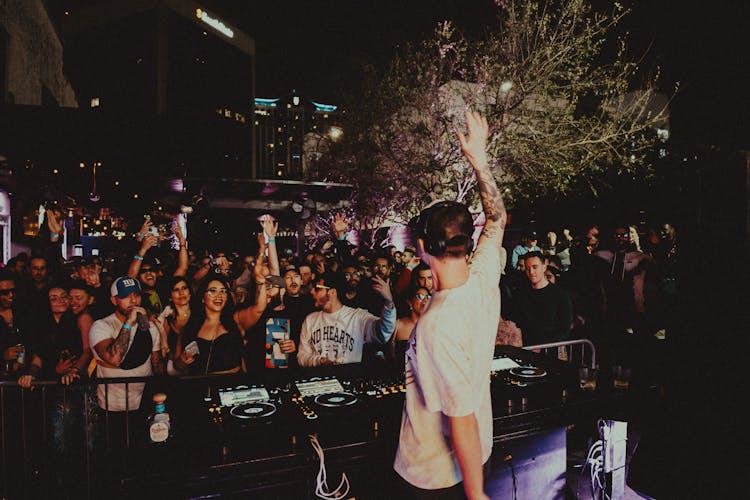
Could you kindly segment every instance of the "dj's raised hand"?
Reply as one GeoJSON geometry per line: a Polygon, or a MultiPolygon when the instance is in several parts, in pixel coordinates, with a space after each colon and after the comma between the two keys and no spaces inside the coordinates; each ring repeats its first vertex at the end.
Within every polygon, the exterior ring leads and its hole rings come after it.
{"type": "Polygon", "coordinates": [[[487,165],[487,155],[486,150],[489,131],[489,127],[486,118],[476,112],[468,111],[465,114],[467,133],[466,135],[457,130],[457,134],[461,147],[464,154],[475,169],[487,165]]]}

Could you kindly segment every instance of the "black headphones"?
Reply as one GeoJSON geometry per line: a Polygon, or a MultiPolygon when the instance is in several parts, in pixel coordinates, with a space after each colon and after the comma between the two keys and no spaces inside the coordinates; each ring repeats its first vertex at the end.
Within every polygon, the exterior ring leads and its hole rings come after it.
{"type": "MultiPolygon", "coordinates": [[[[417,236],[424,240],[425,249],[431,256],[440,257],[445,253],[447,247],[447,243],[444,237],[445,235],[441,228],[441,234],[435,234],[435,228],[431,228],[432,216],[436,210],[447,207],[459,207],[464,210],[467,210],[463,204],[455,201],[442,201],[424,209],[419,215],[413,225],[417,232],[417,236]]],[[[469,239],[467,246],[467,254],[473,250],[473,242],[471,235],[467,235],[469,239]]]]}

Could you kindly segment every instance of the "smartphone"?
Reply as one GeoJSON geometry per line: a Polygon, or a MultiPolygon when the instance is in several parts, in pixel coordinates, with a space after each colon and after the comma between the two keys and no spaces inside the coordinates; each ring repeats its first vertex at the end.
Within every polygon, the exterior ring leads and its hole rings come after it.
{"type": "Polygon", "coordinates": [[[199,349],[196,341],[195,340],[186,345],[184,349],[184,350],[187,354],[192,355],[198,355],[199,353],[199,349]]]}

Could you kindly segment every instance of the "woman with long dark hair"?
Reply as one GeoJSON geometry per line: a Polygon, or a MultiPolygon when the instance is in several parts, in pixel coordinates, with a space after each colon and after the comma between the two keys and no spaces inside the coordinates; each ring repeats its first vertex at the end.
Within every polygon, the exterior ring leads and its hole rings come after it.
{"type": "Polygon", "coordinates": [[[174,367],[174,359],[178,340],[191,317],[191,290],[187,279],[181,275],[166,279],[165,289],[169,291],[169,302],[157,319],[157,323],[162,339],[163,354],[167,360],[167,374],[178,374],[174,367]]]}
{"type": "Polygon", "coordinates": [[[200,284],[196,292],[196,305],[191,310],[190,318],[178,338],[175,351],[174,365],[179,370],[187,370],[190,375],[227,374],[245,371],[243,359],[243,334],[233,317],[234,306],[230,292],[230,285],[226,278],[215,274],[210,274],[200,284]]]}

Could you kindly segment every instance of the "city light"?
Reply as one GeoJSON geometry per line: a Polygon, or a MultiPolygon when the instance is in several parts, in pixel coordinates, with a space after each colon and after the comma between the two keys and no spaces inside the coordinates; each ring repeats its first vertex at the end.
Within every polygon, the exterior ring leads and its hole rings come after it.
{"type": "Polygon", "coordinates": [[[202,21],[216,30],[229,38],[233,38],[234,34],[233,30],[228,27],[220,20],[212,17],[203,10],[199,8],[196,11],[196,17],[202,21]]]}
{"type": "Polygon", "coordinates": [[[338,141],[342,136],[343,135],[343,131],[340,127],[336,126],[331,126],[333,127],[330,127],[328,135],[329,135],[330,139],[334,141],[338,141]]]}

